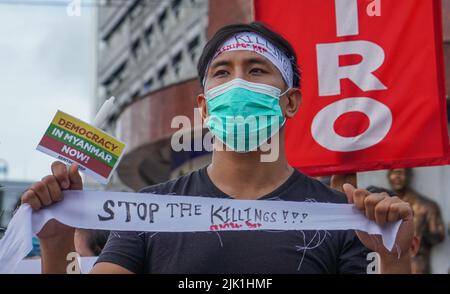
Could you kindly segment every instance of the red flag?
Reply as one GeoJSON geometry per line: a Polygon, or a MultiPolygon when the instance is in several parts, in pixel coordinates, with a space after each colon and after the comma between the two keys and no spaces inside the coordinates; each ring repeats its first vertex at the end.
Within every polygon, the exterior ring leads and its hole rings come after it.
{"type": "Polygon", "coordinates": [[[319,175],[400,167],[440,165],[449,163],[449,140],[447,130],[442,42],[441,5],[439,0],[285,0],[281,1],[265,0],[255,0],[255,19],[263,22],[289,40],[296,50],[302,74],[302,89],[303,97],[301,109],[294,119],[288,122],[286,128],[286,151],[290,164],[311,175],[319,175]]]}

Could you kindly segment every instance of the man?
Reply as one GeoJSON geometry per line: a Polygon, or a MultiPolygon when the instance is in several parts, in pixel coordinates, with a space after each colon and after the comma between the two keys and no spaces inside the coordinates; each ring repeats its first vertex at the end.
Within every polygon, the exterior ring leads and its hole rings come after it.
{"type": "MultiPolygon", "coordinates": [[[[417,232],[415,232],[412,240],[410,250],[409,248],[409,253],[412,260],[414,260],[418,253],[419,253],[420,245],[420,239],[417,234],[417,232]]],[[[374,193],[386,193],[392,197],[397,196],[397,194],[391,190],[380,187],[374,186],[370,186],[366,188],[369,192],[374,193]]],[[[415,270],[414,262],[412,262],[412,273],[415,274],[421,273],[415,270]]]]}
{"type": "Polygon", "coordinates": [[[99,230],[77,229],[75,232],[74,241],[75,251],[82,257],[95,256],[99,256],[106,243],[110,232],[109,231],[99,230]]]}
{"type": "Polygon", "coordinates": [[[437,244],[443,241],[445,237],[445,230],[439,207],[434,201],[426,198],[415,191],[410,187],[410,183],[412,176],[412,169],[394,169],[389,171],[388,172],[388,179],[392,188],[399,197],[410,204],[414,212],[414,221],[416,234],[420,241],[420,245],[418,253],[412,260],[412,272],[419,274],[427,274],[431,273],[430,258],[432,247],[437,244]]]}
{"type": "MultiPolygon", "coordinates": [[[[164,233],[112,232],[107,243],[92,272],[97,273],[342,273],[366,273],[368,249],[379,253],[381,257],[381,271],[385,273],[410,273],[410,260],[408,253],[413,234],[412,211],[408,204],[397,198],[382,194],[370,194],[367,190],[356,189],[351,185],[344,185],[346,195],[330,189],[319,182],[304,175],[289,165],[284,152],[284,120],[293,118],[300,106],[301,96],[299,88],[300,78],[295,52],[287,41],[261,24],[254,23],[249,25],[239,24],[225,27],[218,31],[205,47],[198,65],[199,76],[204,92],[197,97],[202,116],[215,138],[212,162],[209,166],[172,181],[144,189],[140,192],[254,200],[315,201],[319,202],[352,203],[378,224],[403,220],[396,241],[396,249],[389,253],[382,245],[381,239],[362,232],[344,231],[250,231],[176,233],[164,233]],[[264,154],[262,146],[270,143],[280,150],[276,160],[266,161],[260,160],[264,154]],[[257,123],[250,126],[248,132],[237,120],[229,122],[227,118],[240,115],[246,118],[257,117],[257,123]],[[248,135],[257,131],[256,139],[248,135]],[[236,139],[245,143],[236,145],[236,139]],[[271,120],[263,120],[264,115],[271,120]]],[[[71,166],[68,171],[62,163],[55,162],[52,166],[53,173],[34,185],[22,197],[23,202],[29,203],[35,210],[61,200],[61,189],[82,189],[82,181],[75,165],[71,166]]],[[[74,250],[73,241],[74,230],[54,221],[47,224],[39,234],[42,244],[43,272],[60,273],[65,271],[67,253],[74,250]]]]}

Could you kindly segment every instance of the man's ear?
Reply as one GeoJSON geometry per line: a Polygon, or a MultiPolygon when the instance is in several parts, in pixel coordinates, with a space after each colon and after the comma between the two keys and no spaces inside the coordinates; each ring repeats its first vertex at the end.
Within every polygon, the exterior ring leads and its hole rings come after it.
{"type": "Polygon", "coordinates": [[[287,119],[293,118],[298,111],[301,105],[302,97],[301,91],[297,88],[294,88],[290,90],[283,96],[286,97],[285,102],[285,115],[287,119]]]}
{"type": "Polygon", "coordinates": [[[197,97],[197,104],[200,111],[201,116],[202,120],[202,123],[208,116],[208,111],[207,106],[206,99],[204,95],[205,94],[199,94],[197,97]]]}

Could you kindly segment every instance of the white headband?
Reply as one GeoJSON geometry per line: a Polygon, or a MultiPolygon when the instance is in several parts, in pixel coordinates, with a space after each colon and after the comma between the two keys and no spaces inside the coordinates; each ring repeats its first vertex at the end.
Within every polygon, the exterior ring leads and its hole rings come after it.
{"type": "Polygon", "coordinates": [[[293,68],[290,59],[279,48],[275,46],[269,41],[263,37],[252,32],[243,32],[235,35],[222,44],[213,57],[206,69],[205,77],[202,84],[205,85],[207,72],[211,63],[215,59],[221,54],[225,52],[236,51],[240,50],[243,51],[251,51],[259,54],[265,57],[277,67],[289,88],[293,88],[293,68]]]}

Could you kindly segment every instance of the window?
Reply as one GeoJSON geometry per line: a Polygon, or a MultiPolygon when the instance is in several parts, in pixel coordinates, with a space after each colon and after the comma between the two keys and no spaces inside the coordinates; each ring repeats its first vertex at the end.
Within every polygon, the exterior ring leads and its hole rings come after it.
{"type": "Polygon", "coordinates": [[[112,94],[112,92],[110,88],[105,88],[105,96],[108,97],[114,96],[112,94]]]}
{"type": "Polygon", "coordinates": [[[148,79],[146,82],[145,82],[143,87],[144,89],[144,91],[147,91],[151,90],[152,87],[154,82],[153,78],[148,79]]]}
{"type": "Polygon", "coordinates": [[[108,83],[110,83],[112,88],[116,87],[119,84],[123,81],[125,77],[124,73],[125,73],[127,68],[127,64],[125,61],[111,76],[108,80],[107,84],[108,83]]]}
{"type": "Polygon", "coordinates": [[[102,46],[107,47],[110,45],[111,38],[111,34],[110,34],[106,36],[104,36],[106,37],[102,39],[101,42],[101,43],[105,44],[102,46]]]}
{"type": "Polygon", "coordinates": [[[150,26],[149,27],[145,29],[144,36],[145,40],[149,47],[151,46],[152,42],[151,43],[152,39],[153,31],[153,27],[152,25],[150,26]]]}
{"type": "Polygon", "coordinates": [[[129,11],[130,17],[131,19],[135,19],[141,14],[143,9],[142,9],[144,4],[142,0],[137,0],[130,9],[129,11]]]}
{"type": "Polygon", "coordinates": [[[181,68],[182,54],[181,50],[180,52],[175,55],[172,60],[172,65],[174,69],[175,74],[178,76],[181,68]]]}
{"type": "Polygon", "coordinates": [[[158,23],[160,27],[162,32],[165,32],[166,27],[167,15],[167,10],[165,10],[159,15],[158,19],[158,23]]]}
{"type": "Polygon", "coordinates": [[[140,41],[139,39],[135,41],[132,45],[132,53],[135,59],[139,59],[140,55],[140,50],[141,44],[140,46],[140,41]]]}
{"type": "Polygon", "coordinates": [[[110,86],[113,81],[113,77],[111,76],[110,78],[103,83],[102,84],[103,87],[107,89],[109,86],[110,88],[110,86]]]}
{"type": "Polygon", "coordinates": [[[105,38],[104,40],[108,43],[111,44],[111,43],[115,43],[114,40],[118,38],[116,36],[121,34],[123,27],[123,26],[125,22],[125,17],[127,16],[123,16],[118,22],[111,30],[105,38]]]}
{"type": "Polygon", "coordinates": [[[158,80],[162,83],[164,83],[164,80],[166,76],[167,72],[167,66],[165,66],[161,68],[158,72],[158,80]]]}
{"type": "Polygon", "coordinates": [[[101,42],[105,44],[107,48],[111,43],[112,34],[110,33],[104,37],[101,42]]]}
{"type": "Polygon", "coordinates": [[[191,57],[191,60],[194,61],[195,61],[196,57],[196,50],[199,46],[200,40],[199,36],[196,36],[195,38],[188,43],[188,51],[191,57]]]}
{"type": "Polygon", "coordinates": [[[134,92],[132,96],[131,97],[131,101],[133,102],[137,100],[138,100],[138,99],[140,96],[140,92],[139,90],[135,92],[134,92]]]}
{"type": "Polygon", "coordinates": [[[180,11],[181,8],[180,8],[182,0],[173,0],[172,3],[172,9],[174,13],[177,18],[179,17],[180,11]]]}
{"type": "Polygon", "coordinates": [[[108,43],[103,39],[102,41],[101,39],[99,46],[99,50],[101,51],[107,48],[108,47],[108,43]]]}

